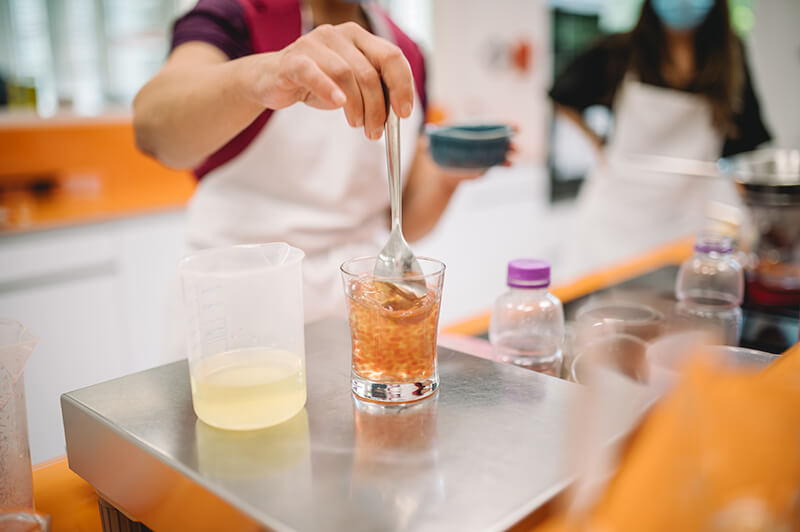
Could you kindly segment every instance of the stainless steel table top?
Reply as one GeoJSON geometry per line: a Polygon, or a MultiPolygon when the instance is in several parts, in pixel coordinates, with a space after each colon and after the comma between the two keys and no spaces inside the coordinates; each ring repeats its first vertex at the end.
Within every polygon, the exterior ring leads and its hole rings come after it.
{"type": "Polygon", "coordinates": [[[308,402],[302,413],[282,425],[255,432],[228,432],[212,428],[197,420],[192,408],[187,363],[182,361],[67,393],[62,398],[69,466],[127,515],[159,530],[180,515],[198,511],[181,503],[179,495],[188,486],[202,490],[207,501],[217,501],[253,526],[284,530],[499,530],[512,525],[563,489],[569,481],[566,464],[568,411],[580,387],[557,379],[444,349],[439,350],[440,390],[433,398],[405,407],[384,407],[355,400],[349,390],[350,344],[346,321],[330,320],[306,327],[308,402]]]}

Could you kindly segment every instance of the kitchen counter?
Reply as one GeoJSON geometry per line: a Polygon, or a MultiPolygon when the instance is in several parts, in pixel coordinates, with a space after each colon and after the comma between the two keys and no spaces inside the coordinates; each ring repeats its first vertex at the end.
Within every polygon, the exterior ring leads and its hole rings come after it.
{"type": "MultiPolygon", "coordinates": [[[[38,510],[51,514],[54,519],[54,530],[100,530],[100,524],[93,487],[68,469],[65,459],[54,462],[38,466],[34,473],[35,498],[38,510]]],[[[606,270],[600,271],[571,283],[553,289],[564,300],[573,299],[666,264],[675,264],[684,259],[691,251],[691,241],[687,239],[644,255],[636,260],[606,270]]],[[[464,334],[476,334],[484,331],[488,322],[488,314],[483,314],[470,320],[443,328],[448,331],[464,334]]],[[[195,507],[204,506],[196,503],[195,507]]]]}

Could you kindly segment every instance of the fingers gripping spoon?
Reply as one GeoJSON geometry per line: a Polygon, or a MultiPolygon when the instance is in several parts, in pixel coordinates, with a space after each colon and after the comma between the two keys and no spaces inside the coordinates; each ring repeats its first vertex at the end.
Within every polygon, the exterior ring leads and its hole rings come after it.
{"type": "Polygon", "coordinates": [[[376,278],[396,278],[396,280],[381,282],[382,288],[406,299],[413,300],[426,296],[427,288],[425,282],[421,277],[423,272],[417,260],[408,245],[402,233],[401,223],[402,193],[402,185],[400,169],[399,126],[399,119],[390,105],[388,107],[388,114],[385,129],[385,136],[390,195],[391,217],[391,233],[388,241],[379,254],[375,265],[374,274],[376,278]]]}

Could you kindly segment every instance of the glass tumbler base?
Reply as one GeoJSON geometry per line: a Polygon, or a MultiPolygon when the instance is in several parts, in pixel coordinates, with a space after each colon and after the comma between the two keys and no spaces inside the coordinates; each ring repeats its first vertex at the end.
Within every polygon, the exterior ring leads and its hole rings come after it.
{"type": "Polygon", "coordinates": [[[391,383],[379,382],[374,382],[352,373],[351,377],[353,393],[358,397],[368,401],[383,403],[403,403],[419,401],[433,395],[438,388],[439,380],[437,375],[414,382],[391,383]]]}

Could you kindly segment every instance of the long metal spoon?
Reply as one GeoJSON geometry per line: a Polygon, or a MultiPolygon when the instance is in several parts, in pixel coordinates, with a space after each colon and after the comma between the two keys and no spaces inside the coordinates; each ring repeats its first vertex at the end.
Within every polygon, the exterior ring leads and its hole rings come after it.
{"type": "Polygon", "coordinates": [[[402,211],[402,185],[400,167],[400,156],[399,119],[389,104],[387,111],[387,120],[385,126],[385,137],[388,175],[389,181],[391,216],[391,233],[388,241],[379,254],[375,264],[374,273],[375,277],[390,277],[394,278],[413,277],[408,279],[384,281],[384,285],[406,299],[414,299],[423,297],[426,293],[427,289],[425,281],[421,278],[422,268],[407,243],[403,235],[401,225],[402,211]]]}

